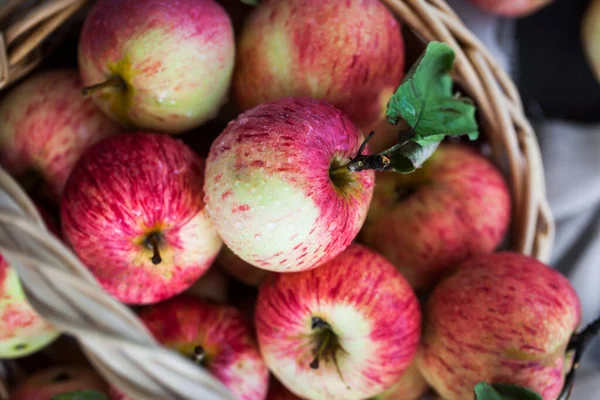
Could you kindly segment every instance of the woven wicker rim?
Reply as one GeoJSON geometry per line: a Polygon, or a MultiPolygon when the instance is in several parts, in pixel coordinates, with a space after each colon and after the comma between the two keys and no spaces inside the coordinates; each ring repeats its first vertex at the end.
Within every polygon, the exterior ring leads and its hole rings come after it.
{"type": "MultiPolygon", "coordinates": [[[[48,232],[30,199],[8,174],[0,168],[0,251],[17,270],[32,305],[40,314],[66,333],[77,338],[90,362],[108,381],[135,399],[235,400],[232,396],[215,378],[180,355],[158,345],[132,311],[106,294],[79,260],[57,239],[48,232]]],[[[554,225],[545,191],[543,166],[538,143],[532,128],[525,116],[518,92],[513,82],[497,63],[484,46],[466,27],[444,0],[382,0],[413,32],[426,41],[444,41],[456,51],[455,78],[476,102],[484,122],[484,132],[490,143],[493,159],[500,165],[506,165],[513,198],[513,217],[511,229],[511,249],[548,262],[554,238],[554,225]]],[[[84,4],[86,0],[56,0],[45,2],[28,13],[26,17],[6,30],[0,40],[0,88],[28,73],[40,61],[39,46],[41,41],[84,4]],[[20,36],[21,40],[15,48],[9,47],[20,36]]],[[[12,10],[7,6],[0,8],[0,20],[12,10]]]]}

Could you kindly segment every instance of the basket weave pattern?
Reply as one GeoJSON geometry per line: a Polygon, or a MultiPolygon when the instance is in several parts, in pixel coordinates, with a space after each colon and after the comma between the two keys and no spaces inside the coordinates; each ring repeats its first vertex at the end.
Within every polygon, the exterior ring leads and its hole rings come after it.
{"type": "MultiPolygon", "coordinates": [[[[217,380],[185,358],[158,345],[131,310],[106,294],[91,274],[65,245],[46,230],[39,214],[25,193],[6,172],[0,169],[0,252],[17,269],[32,306],[44,317],[66,333],[77,338],[89,360],[99,373],[134,399],[235,400],[217,380]]],[[[491,146],[493,159],[506,171],[513,197],[513,214],[511,232],[511,249],[548,262],[554,236],[554,225],[546,198],[541,157],[535,134],[525,116],[519,95],[513,83],[485,48],[464,25],[444,0],[382,0],[397,15],[399,20],[425,41],[437,40],[447,43],[456,51],[455,79],[475,101],[482,118],[482,129],[491,146]]],[[[0,40],[0,89],[30,72],[39,62],[42,56],[40,45],[43,39],[84,4],[86,0],[53,0],[39,4],[6,29],[0,40]]],[[[25,1],[17,0],[0,7],[0,22],[25,1]]]]}

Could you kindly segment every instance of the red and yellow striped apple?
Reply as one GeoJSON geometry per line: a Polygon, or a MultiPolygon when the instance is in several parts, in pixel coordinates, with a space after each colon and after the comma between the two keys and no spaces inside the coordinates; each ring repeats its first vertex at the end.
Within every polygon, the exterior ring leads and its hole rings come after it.
{"type": "Polygon", "coordinates": [[[106,382],[94,371],[89,367],[85,365],[61,365],[47,368],[33,374],[18,385],[11,393],[10,400],[51,400],[56,395],[82,391],[95,391],[104,395],[109,391],[106,382]]]}
{"type": "Polygon", "coordinates": [[[454,266],[470,256],[493,251],[503,239],[510,221],[511,199],[506,183],[498,169],[480,153],[466,145],[452,144],[442,144],[421,168],[410,174],[387,172],[377,173],[374,194],[368,216],[360,234],[360,240],[382,254],[392,262],[416,289],[429,289],[454,266]]]}
{"type": "Polygon", "coordinates": [[[140,129],[178,134],[198,126],[214,117],[227,99],[234,67],[235,51],[233,28],[229,17],[222,7],[213,0],[181,0],[169,2],[162,0],[128,1],[115,0],[98,0],[88,14],[80,36],[79,49],[79,67],[83,80],[94,100],[105,113],[126,126],[140,129]]]}
{"type": "Polygon", "coordinates": [[[0,103],[0,164],[11,174],[19,179],[28,179],[27,174],[34,173],[42,179],[41,189],[44,195],[55,202],[59,201],[65,183],[73,167],[83,152],[93,144],[103,138],[116,134],[120,129],[100,111],[91,100],[84,99],[81,95],[82,84],[77,70],[54,70],[37,73],[29,77],[8,92],[0,103]]]}
{"type": "Polygon", "coordinates": [[[256,308],[255,323],[260,350],[269,369],[291,392],[302,398],[314,400],[355,400],[368,398],[377,395],[397,382],[413,361],[419,342],[421,314],[416,295],[401,274],[382,256],[361,245],[353,244],[335,258],[316,269],[293,273],[269,275],[260,287],[256,308]]]}
{"type": "Polygon", "coordinates": [[[147,304],[167,299],[186,290],[209,268],[221,248],[221,240],[207,215],[203,198],[204,160],[191,151],[183,142],[170,136],[146,133],[126,133],[102,141],[91,148],[83,155],[67,182],[60,209],[65,239],[83,262],[94,274],[106,291],[124,303],[133,304],[147,304]]]}
{"type": "Polygon", "coordinates": [[[502,252],[474,257],[460,264],[456,272],[438,285],[428,300],[425,313],[423,341],[417,356],[417,364],[421,372],[432,388],[447,400],[473,400],[473,388],[479,382],[515,384],[529,388],[542,395],[544,400],[556,400],[563,388],[566,350],[570,338],[580,323],[581,309],[577,295],[567,279],[557,271],[530,257],[510,252],[502,252]]]}
{"type": "Polygon", "coordinates": [[[269,372],[260,354],[251,329],[245,322],[241,313],[233,307],[182,295],[165,302],[142,309],[139,314],[141,320],[146,325],[157,341],[166,346],[172,348],[189,357],[206,369],[224,384],[238,400],[264,400],[267,394],[269,378],[269,372]]]}
{"type": "Polygon", "coordinates": [[[207,158],[205,189],[208,212],[225,244],[239,257],[252,265],[266,270],[291,272],[313,268],[331,259],[341,252],[351,243],[363,224],[372,195],[374,175],[373,171],[351,172],[331,176],[329,171],[343,164],[355,156],[364,138],[344,113],[324,101],[307,98],[287,98],[258,106],[242,114],[228,126],[214,142],[207,158]]]}
{"type": "Polygon", "coordinates": [[[384,116],[387,103],[400,84],[404,73],[404,44],[399,22],[380,0],[358,0],[336,1],[308,0],[263,0],[247,19],[238,42],[236,65],[233,82],[233,94],[242,110],[247,110],[265,102],[277,100],[286,97],[310,97],[323,99],[346,112],[363,133],[368,133],[384,116]]]}
{"type": "Polygon", "coordinates": [[[405,371],[399,380],[382,393],[372,398],[371,400],[419,400],[428,390],[429,386],[417,367],[416,362],[413,361],[409,368],[405,371]]]}

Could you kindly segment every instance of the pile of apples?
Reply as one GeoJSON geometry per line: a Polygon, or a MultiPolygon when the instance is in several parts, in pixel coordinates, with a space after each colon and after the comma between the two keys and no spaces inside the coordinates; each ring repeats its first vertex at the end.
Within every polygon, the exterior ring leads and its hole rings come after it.
{"type": "MultiPolygon", "coordinates": [[[[528,256],[500,250],[511,219],[511,197],[503,175],[472,142],[443,141],[414,173],[400,173],[382,168],[346,167],[398,141],[398,128],[386,120],[386,107],[405,77],[405,43],[399,22],[379,0],[263,0],[252,8],[234,0],[98,0],[87,15],[79,40],[77,70],[38,71],[10,90],[0,101],[0,165],[12,174],[36,201],[47,225],[89,268],[108,295],[133,308],[157,340],[207,369],[240,400],[310,399],[315,400],[415,400],[431,389],[447,400],[471,400],[478,384],[511,384],[530,389],[545,400],[557,400],[571,365],[571,345],[582,316],[578,297],[568,281],[556,271],[528,256]],[[177,136],[202,137],[211,121],[226,118],[228,123],[204,152],[177,136]],[[232,278],[250,295],[225,291],[232,278]],[[373,130],[379,145],[366,144],[367,134],[373,130]]],[[[60,333],[31,309],[14,270],[4,261],[0,268],[0,358],[8,359],[29,356],[53,343],[60,333]]],[[[74,393],[91,398],[127,399],[87,368],[57,366],[22,381],[12,392],[12,399],[58,399],[74,393]]]]}

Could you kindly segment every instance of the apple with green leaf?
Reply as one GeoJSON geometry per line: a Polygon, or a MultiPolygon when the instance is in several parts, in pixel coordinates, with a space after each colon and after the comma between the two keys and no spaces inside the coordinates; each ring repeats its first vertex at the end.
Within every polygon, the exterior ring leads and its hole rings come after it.
{"type": "Polygon", "coordinates": [[[475,148],[462,144],[441,144],[421,168],[410,174],[394,174],[387,172],[378,173],[372,203],[365,223],[360,233],[360,240],[387,257],[402,273],[416,290],[426,290],[432,287],[460,262],[474,255],[488,253],[496,249],[506,234],[511,216],[511,200],[509,190],[498,168],[475,148]]]}
{"type": "Polygon", "coordinates": [[[539,393],[544,400],[556,400],[562,392],[566,374],[570,368],[570,351],[579,349],[600,327],[598,321],[580,334],[576,333],[581,319],[581,306],[577,295],[567,279],[557,271],[533,258],[518,253],[500,252],[473,257],[459,265],[456,272],[436,286],[427,302],[422,343],[417,356],[417,365],[430,386],[446,400],[472,400],[475,386],[481,382],[518,385],[539,393]]]}
{"type": "Polygon", "coordinates": [[[109,400],[106,394],[108,391],[108,387],[106,383],[96,372],[86,365],[61,365],[47,368],[33,374],[18,385],[11,393],[10,400],[69,400],[73,399],[90,400],[109,400]]]}
{"type": "Polygon", "coordinates": [[[421,312],[416,296],[405,279],[384,257],[361,245],[353,244],[335,258],[315,269],[293,273],[269,275],[260,286],[255,315],[255,324],[260,350],[269,369],[290,391],[299,397],[314,400],[359,400],[377,395],[398,381],[413,361],[418,346],[421,329],[421,312]]]}
{"type": "Polygon", "coordinates": [[[372,198],[374,170],[412,172],[427,159],[446,135],[478,135],[474,116],[475,108],[470,102],[453,94],[450,73],[454,60],[454,51],[444,43],[432,42],[389,102],[387,114],[391,124],[398,124],[402,119],[412,128],[399,143],[380,153],[370,154],[367,142],[372,136],[365,139],[344,112],[324,101],[310,98],[286,98],[260,105],[240,115],[214,141],[207,158],[205,190],[208,212],[226,246],[236,255],[251,265],[270,271],[285,272],[301,271],[317,267],[338,255],[353,241],[363,224],[372,198]]]}
{"type": "Polygon", "coordinates": [[[167,135],[136,132],[119,135],[99,142],[84,154],[74,169],[67,183],[61,203],[60,211],[65,239],[107,292],[126,304],[146,304],[158,302],[174,296],[189,288],[209,269],[223,244],[207,214],[203,197],[204,161],[180,140],[167,135]]]}
{"type": "Polygon", "coordinates": [[[88,14],[81,33],[78,51],[79,67],[83,81],[87,86],[85,90],[105,113],[126,127],[177,134],[190,130],[213,118],[227,99],[234,67],[235,51],[234,34],[230,18],[222,7],[213,0],[181,0],[169,2],[161,0],[129,1],[115,0],[98,0],[88,14]]]}
{"type": "Polygon", "coordinates": [[[37,73],[27,78],[9,91],[0,102],[0,164],[12,175],[16,177],[27,190],[35,191],[54,202],[58,202],[69,174],[82,153],[93,144],[104,138],[119,133],[119,128],[100,111],[91,100],[85,99],[81,96],[82,83],[77,70],[53,70],[37,73]]]}
{"type": "Polygon", "coordinates": [[[233,83],[233,93],[241,109],[248,110],[260,104],[288,97],[309,97],[322,99],[343,110],[364,133],[368,132],[381,120],[385,120],[385,108],[389,99],[399,85],[404,74],[404,44],[400,24],[390,10],[379,0],[324,1],[318,0],[266,0],[260,2],[247,18],[238,41],[236,67],[233,83]]]}

